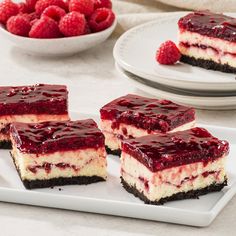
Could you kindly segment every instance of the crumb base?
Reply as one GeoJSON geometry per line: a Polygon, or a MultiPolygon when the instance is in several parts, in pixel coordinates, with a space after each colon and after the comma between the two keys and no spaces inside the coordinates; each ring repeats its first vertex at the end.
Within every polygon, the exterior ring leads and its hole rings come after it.
{"type": "Polygon", "coordinates": [[[12,147],[10,139],[9,141],[5,140],[1,140],[3,141],[0,141],[0,149],[11,149],[12,147]]]}
{"type": "Polygon", "coordinates": [[[236,73],[236,68],[229,66],[231,65],[225,64],[220,64],[215,62],[211,60],[197,59],[193,57],[185,56],[187,55],[182,55],[180,61],[191,65],[194,66],[202,67],[202,68],[210,70],[214,70],[223,72],[228,73],[236,73]]]}
{"type": "Polygon", "coordinates": [[[142,200],[145,204],[160,205],[161,205],[169,201],[179,200],[188,199],[192,199],[197,198],[201,195],[204,195],[208,193],[213,192],[219,191],[225,186],[227,186],[227,178],[223,183],[219,184],[213,183],[213,184],[201,189],[193,190],[186,192],[180,192],[173,195],[172,196],[163,198],[157,201],[150,201],[143,193],[138,191],[135,186],[130,186],[121,176],[121,182],[126,191],[132,194],[136,197],[142,200]]]}
{"type": "Polygon", "coordinates": [[[116,156],[121,156],[121,150],[120,149],[112,150],[107,146],[106,147],[107,154],[118,155],[116,156]]]}

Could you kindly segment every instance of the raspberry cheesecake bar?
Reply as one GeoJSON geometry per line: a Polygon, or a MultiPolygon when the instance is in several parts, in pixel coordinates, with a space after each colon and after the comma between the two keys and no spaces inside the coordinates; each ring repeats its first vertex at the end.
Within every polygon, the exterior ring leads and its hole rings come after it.
{"type": "Polygon", "coordinates": [[[6,87],[0,87],[0,148],[10,148],[11,144],[9,134],[9,124],[13,122],[24,122],[28,123],[58,120],[69,120],[68,111],[68,92],[66,86],[62,85],[56,85],[38,84],[30,86],[6,87]]]}
{"type": "Polygon", "coordinates": [[[68,121],[61,121],[59,122],[53,121],[38,123],[12,123],[10,127],[10,136],[12,143],[12,149],[11,154],[20,177],[25,187],[28,189],[48,187],[58,185],[83,184],[88,184],[106,180],[107,175],[106,170],[106,154],[104,140],[104,136],[98,128],[96,123],[89,118],[88,120],[68,121]]]}
{"type": "Polygon", "coordinates": [[[130,94],[112,101],[100,109],[101,119],[101,128],[105,136],[105,141],[108,152],[114,154],[120,154],[121,140],[125,139],[144,136],[150,134],[172,132],[188,129],[195,125],[195,112],[193,108],[182,106],[167,100],[162,100],[152,99],[130,94]]]}
{"type": "Polygon", "coordinates": [[[148,204],[162,204],[168,201],[189,198],[196,198],[200,195],[215,191],[220,191],[227,183],[227,178],[225,170],[225,163],[226,157],[229,151],[229,146],[226,141],[222,141],[214,137],[206,130],[202,128],[192,128],[192,129],[171,134],[155,135],[150,135],[134,139],[126,140],[122,142],[121,169],[121,180],[124,188],[128,191],[148,204]]]}
{"type": "Polygon", "coordinates": [[[232,73],[236,73],[236,19],[222,14],[218,14],[212,13],[208,11],[197,11],[189,14],[181,18],[178,23],[179,31],[179,49],[182,55],[181,60],[186,63],[196,66],[202,67],[207,69],[218,70],[223,72],[232,73]]]}

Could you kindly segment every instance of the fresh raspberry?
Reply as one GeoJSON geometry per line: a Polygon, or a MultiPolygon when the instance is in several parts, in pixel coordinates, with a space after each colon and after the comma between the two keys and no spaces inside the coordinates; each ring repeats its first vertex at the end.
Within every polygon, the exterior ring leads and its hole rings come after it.
{"type": "Polygon", "coordinates": [[[62,33],[66,36],[78,36],[84,34],[85,30],[86,21],[84,15],[74,11],[69,13],[62,18],[59,23],[59,28],[62,33]]]}
{"type": "Polygon", "coordinates": [[[30,22],[34,20],[37,20],[41,17],[39,15],[34,12],[30,13],[26,13],[22,14],[21,15],[27,18],[30,22]]]}
{"type": "Polygon", "coordinates": [[[10,17],[13,16],[17,15],[19,13],[19,9],[17,4],[14,3],[10,0],[4,0],[4,1],[0,3],[0,22],[5,24],[10,17]]]}
{"type": "Polygon", "coordinates": [[[34,12],[35,11],[35,7],[36,3],[38,0],[25,0],[27,8],[28,8],[29,12],[34,12]]]}
{"type": "Polygon", "coordinates": [[[93,32],[98,32],[104,30],[112,25],[115,19],[115,15],[111,9],[103,8],[98,8],[100,9],[96,9],[91,16],[88,22],[90,27],[93,32]]]}
{"type": "Polygon", "coordinates": [[[29,12],[27,5],[25,4],[27,3],[22,2],[18,3],[19,14],[20,13],[28,13],[28,10],[29,12]]]}
{"type": "Polygon", "coordinates": [[[86,22],[84,31],[83,35],[90,34],[91,32],[91,30],[87,22],[86,22]]]}
{"type": "Polygon", "coordinates": [[[50,18],[50,17],[45,16],[41,18],[34,23],[29,33],[29,37],[34,38],[57,38],[61,37],[61,32],[60,34],[59,28],[57,22],[50,18]]]}
{"type": "Polygon", "coordinates": [[[159,62],[161,64],[169,65],[174,64],[180,59],[181,55],[180,51],[179,50],[175,44],[175,43],[169,40],[161,44],[160,48],[157,50],[156,57],[157,62],[159,62]]]}
{"type": "Polygon", "coordinates": [[[79,12],[80,13],[85,15],[86,17],[91,15],[93,13],[94,9],[94,1],[92,0],[70,0],[69,3],[69,10],[70,12],[75,11],[79,12]]]}
{"type": "Polygon", "coordinates": [[[111,0],[94,0],[94,9],[103,8],[107,8],[112,9],[112,4],[111,0]]]}
{"type": "Polygon", "coordinates": [[[58,22],[59,22],[61,18],[65,15],[66,15],[66,14],[65,10],[57,6],[53,6],[55,5],[51,6],[50,6],[45,9],[42,14],[42,16],[47,16],[53,19],[58,22]]]}
{"type": "Polygon", "coordinates": [[[41,15],[45,9],[49,6],[54,5],[66,10],[66,6],[64,1],[62,0],[38,0],[35,6],[35,10],[37,14],[41,15]]]}
{"type": "Polygon", "coordinates": [[[27,37],[31,28],[30,21],[29,23],[28,19],[21,15],[16,15],[18,16],[13,16],[8,19],[6,27],[9,32],[16,35],[23,36],[27,37]]]}

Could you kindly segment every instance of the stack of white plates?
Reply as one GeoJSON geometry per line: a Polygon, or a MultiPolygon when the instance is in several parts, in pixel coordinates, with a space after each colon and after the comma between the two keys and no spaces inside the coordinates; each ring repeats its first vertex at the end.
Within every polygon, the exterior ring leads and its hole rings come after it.
{"type": "MultiPolygon", "coordinates": [[[[177,43],[177,25],[178,19],[184,14],[180,12],[180,15],[166,18],[160,20],[147,23],[134,28],[128,31],[119,38],[114,48],[114,56],[116,63],[116,67],[122,78],[126,79],[136,87],[146,92],[159,98],[169,99],[179,103],[203,109],[208,109],[223,110],[236,108],[236,75],[213,71],[191,66],[186,64],[180,63],[168,66],[158,64],[155,59],[155,55],[158,48],[161,43],[167,40],[171,40],[177,43]]],[[[232,16],[236,17],[236,14],[232,16]]]]}

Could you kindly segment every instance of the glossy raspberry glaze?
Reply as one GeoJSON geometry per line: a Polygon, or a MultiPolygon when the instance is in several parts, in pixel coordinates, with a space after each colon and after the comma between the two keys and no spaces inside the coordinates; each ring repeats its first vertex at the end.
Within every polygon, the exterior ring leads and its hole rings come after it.
{"type": "Polygon", "coordinates": [[[100,112],[102,120],[112,120],[112,128],[118,128],[121,123],[127,124],[150,131],[157,130],[161,132],[166,132],[171,130],[186,123],[193,121],[195,118],[195,112],[193,108],[191,108],[179,105],[167,100],[152,99],[135,95],[129,94],[113,101],[101,108],[100,112]]]}
{"type": "Polygon", "coordinates": [[[47,153],[52,153],[58,151],[65,151],[82,149],[91,148],[98,148],[104,146],[104,136],[98,128],[96,123],[91,119],[85,120],[72,121],[52,122],[54,121],[49,122],[35,123],[29,124],[16,122],[11,124],[10,128],[10,132],[15,144],[20,151],[24,153],[42,154],[47,153]]]}
{"type": "Polygon", "coordinates": [[[236,42],[236,18],[233,18],[222,14],[218,14],[212,13],[208,11],[197,11],[199,12],[194,12],[187,15],[181,18],[180,19],[178,23],[180,30],[187,30],[193,32],[194,32],[211,37],[223,39],[232,42],[236,42]]]}
{"type": "Polygon", "coordinates": [[[213,160],[221,157],[229,152],[229,145],[227,141],[222,141],[213,136],[205,129],[197,127],[189,130],[177,132],[176,133],[159,135],[150,135],[134,139],[126,140],[122,142],[122,151],[130,155],[146,166],[149,169],[154,172],[172,167],[184,165],[196,162],[202,162],[206,163],[213,160]]]}
{"type": "Polygon", "coordinates": [[[6,87],[0,87],[0,115],[10,115],[31,114],[67,114],[68,112],[67,104],[68,92],[65,85],[56,85],[38,84],[30,86],[6,87]]]}

